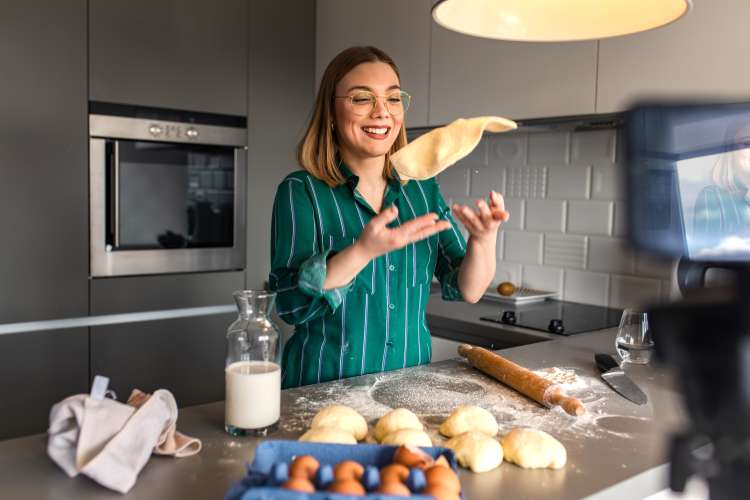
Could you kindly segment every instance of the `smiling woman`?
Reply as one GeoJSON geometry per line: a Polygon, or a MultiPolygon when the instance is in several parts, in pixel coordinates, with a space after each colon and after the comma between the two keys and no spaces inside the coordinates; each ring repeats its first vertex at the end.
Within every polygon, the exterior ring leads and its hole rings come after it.
{"type": "MultiPolygon", "coordinates": [[[[477,302],[494,275],[496,234],[501,221],[493,219],[486,201],[478,201],[476,211],[464,206],[454,206],[453,212],[472,234],[467,245],[434,180],[402,182],[392,165],[389,157],[406,144],[403,118],[412,100],[402,88],[398,68],[389,56],[375,47],[352,47],[335,56],[324,72],[310,123],[298,149],[298,160],[303,169],[287,176],[278,187],[273,209],[270,288],[278,293],[278,314],[296,328],[282,355],[282,384],[284,388],[426,363],[431,359],[431,338],[424,316],[433,275],[439,279],[444,299],[477,302]]],[[[502,196],[491,192],[490,205],[502,207],[502,196]]]]}

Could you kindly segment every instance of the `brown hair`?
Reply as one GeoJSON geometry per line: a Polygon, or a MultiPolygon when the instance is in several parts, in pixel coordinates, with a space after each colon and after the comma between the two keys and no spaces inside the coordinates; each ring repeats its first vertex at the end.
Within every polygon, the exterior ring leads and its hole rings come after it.
{"type": "MultiPolygon", "coordinates": [[[[336,159],[338,148],[333,127],[335,113],[334,100],[336,85],[353,69],[360,64],[368,62],[383,62],[391,67],[400,81],[399,71],[393,59],[380,49],[370,46],[355,46],[340,52],[328,65],[322,77],[311,118],[306,131],[297,148],[297,156],[299,163],[305,170],[331,187],[342,184],[346,182],[339,170],[336,159]]],[[[408,143],[403,124],[398,136],[387,154],[383,174],[386,179],[392,177],[393,169],[389,156],[408,143]]]]}

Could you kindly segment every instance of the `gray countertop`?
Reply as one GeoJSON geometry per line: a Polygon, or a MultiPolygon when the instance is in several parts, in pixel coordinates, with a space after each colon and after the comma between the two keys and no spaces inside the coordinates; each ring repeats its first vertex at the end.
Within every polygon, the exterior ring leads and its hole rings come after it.
{"type": "MultiPolygon", "coordinates": [[[[524,424],[553,433],[568,449],[568,464],[561,470],[524,470],[506,462],[490,473],[476,474],[463,470],[460,475],[466,499],[515,498],[640,498],[665,487],[662,480],[668,435],[681,421],[682,415],[669,376],[651,366],[627,366],[627,371],[650,398],[646,406],[633,405],[615,394],[600,382],[593,361],[594,352],[613,350],[614,330],[579,335],[505,350],[503,355],[531,369],[555,367],[575,370],[578,381],[569,391],[584,401],[588,413],[582,417],[569,417],[558,409],[546,409],[479,373],[457,359],[414,368],[282,391],[282,419],[279,430],[268,438],[296,438],[304,430],[318,408],[336,401],[355,407],[372,423],[391,406],[404,405],[420,414],[436,444],[441,444],[436,428],[457,403],[475,403],[490,409],[497,417],[503,432],[524,424]]],[[[245,464],[252,459],[258,439],[230,437],[223,432],[223,406],[222,402],[181,409],[177,429],[203,440],[204,450],[195,457],[179,459],[152,456],[134,487],[125,499],[192,499],[221,498],[231,484],[243,476],[245,464]]],[[[3,498],[62,499],[124,498],[82,477],[70,479],[47,458],[45,434],[0,442],[0,481],[3,498]]]]}

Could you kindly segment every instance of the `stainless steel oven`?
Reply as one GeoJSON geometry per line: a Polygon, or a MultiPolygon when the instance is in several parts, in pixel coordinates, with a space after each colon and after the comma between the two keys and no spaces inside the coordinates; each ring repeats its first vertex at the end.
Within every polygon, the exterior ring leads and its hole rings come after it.
{"type": "Polygon", "coordinates": [[[182,112],[91,102],[89,121],[90,153],[90,272],[93,277],[211,271],[245,268],[245,231],[247,143],[246,122],[244,117],[182,112]]]}

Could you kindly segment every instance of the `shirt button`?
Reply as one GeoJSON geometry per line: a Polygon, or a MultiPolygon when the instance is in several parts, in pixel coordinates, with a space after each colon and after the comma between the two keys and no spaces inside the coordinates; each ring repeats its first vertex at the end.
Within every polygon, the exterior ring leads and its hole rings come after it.
{"type": "Polygon", "coordinates": [[[395,266],[391,264],[391,266],[390,264],[388,268],[389,270],[390,271],[395,271],[395,266]]]}
{"type": "Polygon", "coordinates": [[[395,304],[391,303],[388,307],[392,310],[395,309],[395,304]]]}

